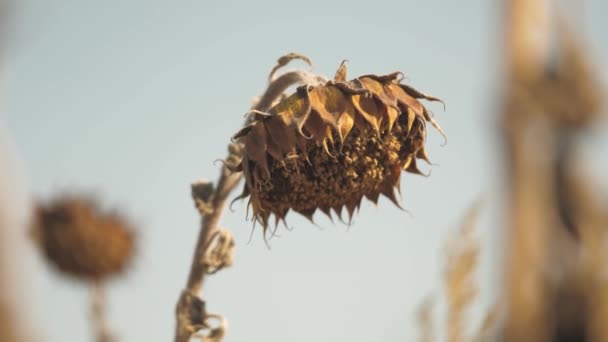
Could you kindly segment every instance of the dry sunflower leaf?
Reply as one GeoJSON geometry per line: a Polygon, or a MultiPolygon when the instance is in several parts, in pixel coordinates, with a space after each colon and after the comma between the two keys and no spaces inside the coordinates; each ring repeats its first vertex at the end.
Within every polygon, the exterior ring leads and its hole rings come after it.
{"type": "Polygon", "coordinates": [[[313,66],[312,61],[306,56],[302,54],[292,52],[280,57],[270,73],[268,79],[270,81],[272,80],[275,73],[281,68],[285,66],[290,62],[295,59],[299,59],[303,61],[308,65],[311,67],[313,66]]]}

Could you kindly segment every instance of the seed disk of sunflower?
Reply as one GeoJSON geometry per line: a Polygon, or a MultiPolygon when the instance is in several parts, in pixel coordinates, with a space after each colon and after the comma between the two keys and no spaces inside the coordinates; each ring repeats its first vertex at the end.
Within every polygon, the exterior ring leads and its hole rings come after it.
{"type": "Polygon", "coordinates": [[[313,215],[317,209],[331,217],[332,209],[340,218],[344,207],[350,220],[359,207],[363,196],[376,203],[381,193],[399,206],[394,190],[399,188],[401,171],[422,174],[416,165],[419,158],[429,162],[425,147],[428,121],[443,135],[443,131],[419,100],[442,101],[437,98],[423,93],[401,82],[402,74],[398,72],[386,75],[365,75],[346,82],[346,66],[343,62],[334,80],[319,86],[302,86],[293,94],[280,101],[266,113],[256,113],[248,124],[232,137],[244,144],[243,159],[237,169],[243,171],[246,182],[241,198],[249,197],[249,204],[253,210],[253,218],[262,224],[265,233],[271,216],[275,215],[275,224],[284,219],[289,210],[293,210],[312,220],[313,215]]]}
{"type": "Polygon", "coordinates": [[[36,213],[36,221],[34,229],[34,235],[47,259],[61,271],[72,276],[92,280],[100,279],[123,272],[127,267],[134,254],[135,234],[123,217],[113,213],[102,213],[91,200],[74,197],[61,197],[53,200],[46,204],[38,206],[36,213]]]}

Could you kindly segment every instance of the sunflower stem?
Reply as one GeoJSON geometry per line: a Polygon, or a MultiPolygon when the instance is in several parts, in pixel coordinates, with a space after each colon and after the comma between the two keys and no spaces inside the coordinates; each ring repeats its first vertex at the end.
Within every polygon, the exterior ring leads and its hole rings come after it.
{"type": "Polygon", "coordinates": [[[551,195],[551,185],[547,178],[551,171],[549,165],[543,161],[531,160],[530,155],[548,155],[550,148],[551,131],[547,129],[536,132],[534,151],[528,150],[525,137],[529,137],[530,127],[537,125],[542,127],[537,110],[529,105],[527,91],[513,91],[518,84],[531,84],[542,78],[544,67],[548,59],[550,35],[550,23],[549,5],[547,0],[507,0],[506,5],[509,14],[505,23],[506,64],[507,84],[502,117],[507,166],[507,184],[509,188],[507,211],[509,215],[505,273],[506,283],[504,296],[509,306],[504,328],[504,341],[549,341],[550,337],[547,307],[547,284],[542,271],[548,263],[549,222],[546,213],[550,211],[551,195]]]}
{"type": "MultiPolygon", "coordinates": [[[[201,262],[211,246],[210,241],[218,230],[218,224],[228,196],[240,182],[241,172],[234,172],[227,163],[241,159],[241,142],[229,145],[229,156],[223,166],[215,189],[211,183],[193,185],[193,198],[201,216],[201,227],[195,248],[186,287],[181,293],[176,306],[176,323],[175,342],[187,342],[200,329],[208,328],[207,323],[208,314],[205,309],[205,303],[201,292],[205,281],[205,275],[209,274],[208,264],[201,262]]],[[[260,112],[264,112],[268,110],[276,99],[280,97],[289,86],[300,83],[307,84],[321,82],[322,78],[309,72],[301,71],[293,71],[271,80],[264,93],[251,109],[260,112]]],[[[271,73],[271,77],[276,70],[289,62],[289,56],[283,61],[279,60],[278,65],[271,73]]],[[[308,57],[297,55],[296,58],[308,57]]],[[[246,124],[251,121],[248,117],[246,124]]]]}
{"type": "MultiPolygon", "coordinates": [[[[585,50],[577,37],[555,9],[555,3],[548,0],[507,0],[506,4],[510,14],[506,23],[506,83],[502,119],[502,131],[506,155],[508,195],[507,200],[507,227],[504,301],[508,306],[503,332],[503,341],[605,341],[608,333],[604,323],[608,305],[599,299],[608,297],[605,280],[598,277],[601,272],[596,271],[584,279],[580,274],[586,262],[581,256],[592,251],[581,236],[605,226],[605,222],[593,217],[595,200],[585,197],[577,198],[576,191],[582,189],[584,185],[572,186],[572,182],[585,180],[579,175],[568,179],[567,174],[576,172],[580,164],[571,161],[575,154],[573,134],[585,133],[585,128],[592,125],[597,116],[601,95],[585,50]],[[580,287],[577,282],[582,282],[586,286],[580,287]]],[[[607,215],[598,209],[597,216],[607,215]]]]}
{"type": "Polygon", "coordinates": [[[94,338],[96,342],[112,342],[116,341],[106,317],[106,298],[104,284],[102,280],[96,279],[91,285],[91,321],[94,334],[94,338]]]}
{"type": "Polygon", "coordinates": [[[193,196],[197,207],[201,208],[198,202],[209,204],[204,210],[199,210],[201,217],[201,227],[195,249],[186,286],[176,306],[176,327],[175,342],[187,342],[197,330],[204,327],[206,319],[204,309],[204,303],[201,292],[209,269],[202,261],[210,245],[210,240],[218,229],[218,224],[228,196],[235,188],[239,182],[241,175],[230,170],[228,166],[224,165],[217,183],[217,187],[210,189],[206,194],[195,191],[193,184],[193,196]],[[193,296],[201,300],[182,300],[188,296],[193,296]],[[197,303],[203,309],[192,309],[197,303]]]}

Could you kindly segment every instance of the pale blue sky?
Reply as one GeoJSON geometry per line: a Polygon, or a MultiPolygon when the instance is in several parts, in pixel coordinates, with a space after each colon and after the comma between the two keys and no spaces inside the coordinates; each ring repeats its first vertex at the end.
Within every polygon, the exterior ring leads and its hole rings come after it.
{"type": "MultiPolygon", "coordinates": [[[[213,161],[224,156],[229,137],[239,129],[252,97],[263,91],[269,70],[280,55],[294,50],[307,54],[315,61],[315,71],[331,76],[342,59],[349,59],[349,75],[403,71],[413,86],[443,98],[448,105],[445,113],[440,105],[429,105],[450,138],[445,148],[436,132],[429,133],[428,146],[431,159],[440,166],[423,166],[433,174],[428,178],[404,174],[402,181],[403,204],[412,214],[401,212],[384,199],[377,208],[365,201],[351,229],[318,216],[319,229],[295,214],[287,218],[293,232],[283,232],[268,251],[258,230],[248,244],[252,224],[245,220],[245,204],[237,203],[221,222],[235,233],[237,244],[235,266],[209,279],[204,290],[210,311],[226,315],[230,326],[226,341],[412,341],[416,333],[413,312],[427,294],[439,294],[442,244],[467,207],[482,191],[494,199],[499,167],[493,119],[500,37],[500,5],[488,0],[446,1],[269,1],[53,0],[19,0],[16,4],[6,57],[5,106],[3,118],[25,164],[32,194],[46,196],[62,189],[81,189],[98,193],[108,205],[121,207],[138,223],[140,239],[138,258],[128,277],[111,285],[111,320],[125,341],[168,341],[173,337],[174,303],[185,282],[198,227],[198,218],[189,195],[189,183],[198,178],[216,178],[218,166],[213,161]]],[[[38,260],[29,269],[36,284],[35,319],[46,342],[89,341],[87,293],[81,284],[54,275],[38,260]]],[[[588,1],[585,16],[586,28],[599,61],[608,59],[608,2],[588,1]]],[[[608,172],[608,139],[597,137],[588,143],[602,170],[608,172]]],[[[485,260],[483,303],[491,297],[492,262],[485,260]]],[[[492,235],[499,225],[489,220],[480,228],[489,249],[494,249],[492,235]]]]}

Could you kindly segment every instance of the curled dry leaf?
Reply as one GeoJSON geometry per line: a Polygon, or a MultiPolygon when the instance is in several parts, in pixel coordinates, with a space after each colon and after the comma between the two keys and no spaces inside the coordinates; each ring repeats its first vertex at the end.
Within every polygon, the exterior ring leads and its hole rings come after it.
{"type": "Polygon", "coordinates": [[[343,61],[334,80],[318,85],[306,84],[264,113],[252,113],[248,124],[232,137],[244,145],[242,163],[235,169],[244,172],[246,183],[241,198],[249,197],[254,219],[261,223],[266,231],[270,215],[274,214],[276,221],[284,220],[290,208],[310,219],[318,208],[329,216],[333,209],[340,217],[345,206],[350,219],[364,196],[376,203],[381,193],[398,205],[395,189],[399,190],[401,170],[421,174],[417,164],[419,159],[429,162],[425,147],[427,121],[431,123],[443,133],[419,100],[442,101],[401,83],[402,73],[395,73],[381,76],[368,74],[346,82],[346,65],[343,61]]]}
{"type": "Polygon", "coordinates": [[[207,273],[211,274],[215,273],[225,267],[228,267],[232,265],[234,258],[234,252],[235,242],[232,233],[226,229],[220,229],[214,233],[209,242],[204,256],[202,262],[205,266],[207,273]]]}
{"type": "Polygon", "coordinates": [[[207,321],[206,303],[195,294],[188,290],[184,290],[181,294],[176,307],[176,314],[178,322],[178,330],[184,330],[182,331],[178,331],[178,336],[191,336],[200,330],[209,328],[207,321]]]}
{"type": "Polygon", "coordinates": [[[308,56],[298,53],[294,52],[290,52],[280,57],[275,65],[272,69],[267,80],[272,81],[275,73],[281,68],[285,66],[290,62],[297,59],[301,60],[311,67],[313,66],[312,62],[308,56]]]}
{"type": "MultiPolygon", "coordinates": [[[[225,337],[227,328],[227,321],[223,316],[215,314],[209,314],[207,317],[207,321],[214,319],[218,321],[217,326],[203,329],[196,334],[195,337],[199,338],[201,342],[220,342],[225,337]]],[[[206,323],[210,326],[208,322],[206,323]]]]}
{"type": "Polygon", "coordinates": [[[201,215],[209,214],[213,212],[213,208],[212,203],[213,198],[214,186],[212,182],[205,180],[199,180],[191,185],[191,194],[195,204],[195,206],[201,215]]]}

